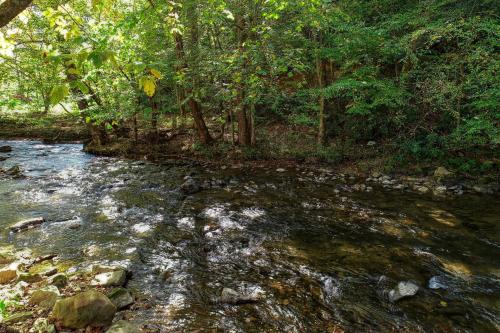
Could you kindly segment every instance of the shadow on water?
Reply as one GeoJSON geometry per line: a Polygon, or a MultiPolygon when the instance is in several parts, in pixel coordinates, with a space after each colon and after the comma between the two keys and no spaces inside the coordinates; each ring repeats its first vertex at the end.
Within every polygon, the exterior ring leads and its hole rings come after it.
{"type": "Polygon", "coordinates": [[[2,232],[0,244],[31,248],[38,253],[57,252],[67,266],[84,267],[94,262],[118,262],[128,266],[134,272],[128,287],[151,306],[138,309],[131,315],[131,320],[147,324],[151,330],[266,332],[420,332],[442,331],[491,332],[499,328],[499,265],[498,198],[470,196],[440,199],[378,189],[371,193],[335,193],[335,180],[317,182],[314,178],[295,172],[277,174],[269,171],[213,170],[176,165],[156,165],[145,162],[93,157],[82,152],[80,145],[45,145],[34,142],[1,142],[13,146],[14,150],[0,167],[22,166],[25,179],[0,179],[0,223],[3,228],[23,218],[42,215],[49,221],[40,228],[12,236],[2,232]],[[398,282],[412,280],[421,287],[416,296],[391,303],[387,294],[398,282]],[[186,197],[178,189],[185,175],[193,173],[198,178],[212,183],[211,189],[186,197]],[[219,301],[223,287],[260,296],[255,301],[233,306],[219,301]]]}

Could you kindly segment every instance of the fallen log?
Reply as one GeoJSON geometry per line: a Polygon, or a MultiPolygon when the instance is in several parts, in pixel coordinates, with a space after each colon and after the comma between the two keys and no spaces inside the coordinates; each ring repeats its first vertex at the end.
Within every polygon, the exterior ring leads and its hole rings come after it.
{"type": "Polygon", "coordinates": [[[46,221],[43,217],[36,217],[38,218],[34,218],[21,221],[9,227],[10,231],[14,232],[18,232],[26,229],[33,228],[40,225],[46,221]]]}

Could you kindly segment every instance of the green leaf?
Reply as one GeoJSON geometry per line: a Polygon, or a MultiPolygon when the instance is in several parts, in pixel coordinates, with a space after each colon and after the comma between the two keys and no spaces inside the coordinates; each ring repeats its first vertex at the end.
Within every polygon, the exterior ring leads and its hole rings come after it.
{"type": "Polygon", "coordinates": [[[65,85],[58,85],[53,87],[50,96],[50,104],[55,105],[59,103],[67,97],[69,93],[69,88],[65,85]]]}

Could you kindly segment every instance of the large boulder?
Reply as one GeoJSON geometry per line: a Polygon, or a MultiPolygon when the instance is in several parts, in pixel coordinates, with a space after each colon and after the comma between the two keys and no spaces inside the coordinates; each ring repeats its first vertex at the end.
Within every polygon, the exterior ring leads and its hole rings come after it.
{"type": "Polygon", "coordinates": [[[95,290],[92,290],[85,292],[57,301],[53,308],[52,315],[56,321],[60,323],[64,327],[77,329],[89,326],[96,327],[101,327],[109,325],[112,321],[117,309],[113,303],[103,294],[95,290]]]}
{"type": "Polygon", "coordinates": [[[125,284],[126,280],[126,274],[125,270],[117,270],[115,271],[102,273],[95,276],[93,280],[91,282],[92,285],[98,286],[102,286],[106,287],[111,286],[122,286],[125,284]]]}
{"type": "Polygon", "coordinates": [[[142,330],[127,321],[121,320],[112,325],[106,332],[107,333],[140,333],[143,331],[142,330]]]}
{"type": "Polygon", "coordinates": [[[33,305],[37,305],[41,307],[49,309],[53,307],[60,295],[58,288],[54,286],[47,286],[47,287],[36,290],[32,293],[29,303],[33,305]]]}

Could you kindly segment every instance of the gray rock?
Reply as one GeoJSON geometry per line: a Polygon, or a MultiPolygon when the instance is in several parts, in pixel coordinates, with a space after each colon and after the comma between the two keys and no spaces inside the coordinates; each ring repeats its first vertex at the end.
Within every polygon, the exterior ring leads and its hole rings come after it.
{"type": "Polygon", "coordinates": [[[34,218],[21,221],[9,227],[9,229],[13,232],[17,232],[38,226],[45,222],[45,219],[42,217],[36,217],[38,218],[34,218]]]}
{"type": "Polygon", "coordinates": [[[116,308],[112,302],[103,294],[95,290],[91,290],[80,294],[60,300],[58,300],[54,306],[52,313],[53,317],[62,327],[80,329],[88,326],[97,327],[101,327],[109,325],[111,323],[116,312],[116,308]]]}
{"type": "Polygon", "coordinates": [[[47,318],[37,318],[33,324],[32,328],[29,331],[29,333],[56,333],[56,330],[54,325],[49,322],[47,318]]]}
{"type": "Polygon", "coordinates": [[[120,320],[111,326],[106,332],[107,333],[140,333],[143,331],[140,329],[136,326],[126,321],[122,320],[120,320]]]}
{"type": "Polygon", "coordinates": [[[410,281],[401,281],[403,282],[399,282],[395,289],[391,290],[389,293],[389,299],[391,302],[395,302],[403,298],[413,296],[418,292],[419,288],[416,284],[410,281]]]}
{"type": "Polygon", "coordinates": [[[125,270],[116,270],[116,271],[101,273],[95,276],[93,280],[91,282],[92,285],[97,285],[106,287],[109,286],[122,286],[125,284],[126,280],[126,274],[125,270]]]}
{"type": "Polygon", "coordinates": [[[108,297],[111,301],[117,308],[118,309],[122,309],[134,303],[134,299],[130,292],[127,289],[123,288],[115,288],[109,293],[108,297]]]}

